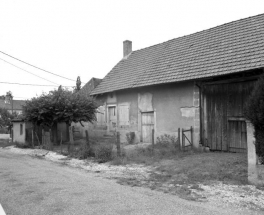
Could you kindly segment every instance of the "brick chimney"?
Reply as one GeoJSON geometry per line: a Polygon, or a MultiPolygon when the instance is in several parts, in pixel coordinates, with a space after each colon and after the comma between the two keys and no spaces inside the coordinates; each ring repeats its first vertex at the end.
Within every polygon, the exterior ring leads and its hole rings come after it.
{"type": "Polygon", "coordinates": [[[123,43],[123,57],[125,58],[129,57],[128,56],[132,51],[132,42],[128,40],[125,40],[123,43]]]}

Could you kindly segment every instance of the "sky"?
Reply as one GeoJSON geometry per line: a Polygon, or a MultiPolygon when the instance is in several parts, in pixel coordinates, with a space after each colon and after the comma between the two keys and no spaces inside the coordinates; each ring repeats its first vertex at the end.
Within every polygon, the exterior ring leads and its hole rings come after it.
{"type": "Polygon", "coordinates": [[[0,96],[5,95],[7,91],[11,91],[16,100],[27,100],[55,89],[60,85],[67,86],[71,89],[76,83],[77,75],[81,78],[82,86],[93,77],[102,78],[123,58],[123,40],[132,40],[132,50],[141,49],[179,37],[190,34],[240,19],[264,13],[264,0],[258,0],[95,0],[0,0],[0,96]],[[39,68],[32,67],[11,57],[16,58],[39,68]],[[53,85],[51,86],[32,86],[34,85],[53,85]],[[13,83],[19,84],[6,84],[13,83]]]}

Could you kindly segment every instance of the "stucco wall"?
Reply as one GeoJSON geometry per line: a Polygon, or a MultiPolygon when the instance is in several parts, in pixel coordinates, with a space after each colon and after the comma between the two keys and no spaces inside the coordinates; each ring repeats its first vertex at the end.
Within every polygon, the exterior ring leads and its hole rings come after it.
{"type": "Polygon", "coordinates": [[[13,140],[14,142],[25,143],[26,136],[25,123],[23,122],[13,122],[13,140]],[[23,133],[21,135],[20,133],[20,124],[24,125],[23,126],[23,131],[22,129],[23,133]]]}
{"type": "Polygon", "coordinates": [[[112,134],[114,133],[109,131],[107,109],[109,105],[116,105],[117,111],[119,111],[119,106],[126,105],[129,107],[129,123],[125,125],[120,125],[119,120],[119,115],[117,112],[117,122],[116,131],[119,131],[121,135],[121,142],[126,142],[126,133],[131,131],[135,132],[136,136],[135,142],[140,142],[141,138],[141,112],[154,111],[154,120],[155,140],[159,135],[168,134],[178,136],[178,128],[185,129],[192,127],[197,131],[193,136],[195,146],[198,146],[199,142],[199,100],[197,102],[197,97],[199,98],[199,92],[193,82],[184,82],[186,83],[169,84],[152,87],[146,87],[139,89],[135,89],[125,90],[97,97],[97,101],[105,107],[106,114],[105,117],[105,126],[97,126],[97,123],[84,123],[85,127],[83,128],[78,124],[74,125],[81,128],[83,137],[85,137],[84,131],[86,128],[91,136],[95,136],[108,134],[112,134]]]}
{"type": "Polygon", "coordinates": [[[156,131],[158,135],[165,133],[176,133],[178,128],[190,128],[190,126],[193,126],[194,115],[193,112],[194,111],[193,104],[193,83],[189,82],[185,83],[170,85],[160,86],[153,89],[153,103],[154,109],[156,113],[156,131]]]}
{"type": "MultiPolygon", "coordinates": [[[[153,106],[155,119],[155,139],[159,136],[165,134],[173,135],[177,137],[178,135],[178,128],[183,129],[187,129],[195,126],[195,118],[197,118],[197,108],[199,111],[199,105],[194,104],[194,92],[195,88],[193,82],[187,82],[183,83],[171,84],[156,86],[157,87],[146,88],[139,91],[140,95],[148,92],[152,94],[153,98],[152,99],[153,106]]],[[[194,140],[194,145],[198,147],[199,139],[199,134],[197,138],[193,134],[194,140]]],[[[189,131],[187,135],[189,139],[191,139],[189,131]]]]}

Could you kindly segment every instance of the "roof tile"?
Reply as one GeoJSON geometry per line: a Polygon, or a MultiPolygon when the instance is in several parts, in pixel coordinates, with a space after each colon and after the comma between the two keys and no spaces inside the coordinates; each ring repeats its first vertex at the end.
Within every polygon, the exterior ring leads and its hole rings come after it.
{"type": "Polygon", "coordinates": [[[91,94],[99,94],[129,88],[147,86],[157,84],[183,81],[234,73],[245,70],[264,67],[264,13],[256,16],[247,18],[232,22],[199,32],[186,36],[170,40],[166,42],[132,52],[127,59],[123,59],[108,73],[100,84],[93,90],[91,94]]]}

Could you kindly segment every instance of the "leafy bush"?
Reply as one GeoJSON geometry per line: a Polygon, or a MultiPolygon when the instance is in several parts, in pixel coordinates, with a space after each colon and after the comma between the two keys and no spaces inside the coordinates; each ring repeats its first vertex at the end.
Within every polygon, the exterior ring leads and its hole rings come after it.
{"type": "Polygon", "coordinates": [[[30,144],[26,143],[23,143],[15,142],[15,146],[18,148],[31,148],[30,144]]]}
{"type": "Polygon", "coordinates": [[[79,147],[78,147],[71,152],[70,156],[78,159],[87,159],[89,157],[94,157],[95,155],[94,150],[92,148],[88,148],[86,144],[84,143],[79,147]]]}
{"type": "Polygon", "coordinates": [[[0,125],[0,134],[8,134],[8,129],[7,128],[0,125]]]}
{"type": "Polygon", "coordinates": [[[128,132],[127,134],[126,132],[126,137],[128,144],[133,144],[135,137],[135,132],[128,132]]]}
{"type": "Polygon", "coordinates": [[[253,124],[255,131],[254,135],[256,140],[256,152],[258,156],[260,159],[261,164],[264,164],[264,76],[262,76],[256,83],[254,88],[246,104],[246,106],[244,112],[246,118],[253,124]]]}
{"type": "Polygon", "coordinates": [[[176,144],[178,144],[177,140],[179,139],[176,136],[167,134],[163,134],[165,135],[161,135],[160,137],[157,137],[157,145],[168,146],[172,144],[172,145],[176,146],[176,144]]]}
{"type": "Polygon", "coordinates": [[[104,163],[102,162],[106,162],[112,160],[112,153],[113,145],[111,144],[105,144],[99,143],[101,144],[96,145],[94,148],[95,157],[98,161],[104,163]]]}

